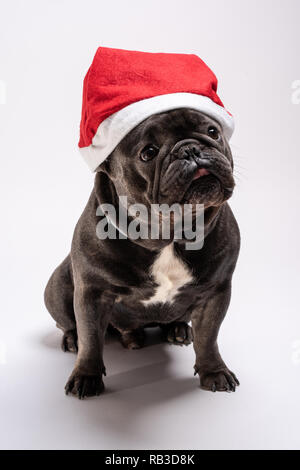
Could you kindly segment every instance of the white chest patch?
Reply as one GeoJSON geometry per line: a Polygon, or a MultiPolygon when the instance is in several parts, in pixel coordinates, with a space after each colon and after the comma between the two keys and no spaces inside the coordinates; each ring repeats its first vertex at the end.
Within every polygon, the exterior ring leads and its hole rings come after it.
{"type": "Polygon", "coordinates": [[[158,286],[154,295],[149,299],[141,302],[146,306],[155,303],[165,303],[167,302],[172,303],[180,288],[194,280],[191,273],[187,266],[174,254],[174,248],[172,243],[162,250],[152,266],[151,271],[154,280],[158,286]]]}

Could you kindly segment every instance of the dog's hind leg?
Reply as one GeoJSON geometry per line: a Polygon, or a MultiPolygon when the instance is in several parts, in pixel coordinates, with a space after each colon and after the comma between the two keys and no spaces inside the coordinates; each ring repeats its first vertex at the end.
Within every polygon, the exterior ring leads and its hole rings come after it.
{"type": "Polygon", "coordinates": [[[179,345],[188,345],[193,341],[192,332],[192,328],[186,322],[180,321],[182,322],[176,321],[178,322],[174,322],[167,324],[161,325],[162,330],[164,339],[168,342],[172,344],[179,345]]]}
{"type": "Polygon", "coordinates": [[[56,322],[57,327],[63,331],[62,347],[63,351],[77,352],[77,335],[76,324],[73,305],[73,297],[74,289],[72,275],[72,270],[70,256],[68,256],[55,270],[49,280],[44,293],[45,304],[49,312],[56,322]]]}
{"type": "Polygon", "coordinates": [[[144,328],[137,328],[139,329],[127,330],[118,330],[120,334],[120,341],[124,348],[129,349],[139,349],[143,347],[145,342],[145,333],[144,328]]]}

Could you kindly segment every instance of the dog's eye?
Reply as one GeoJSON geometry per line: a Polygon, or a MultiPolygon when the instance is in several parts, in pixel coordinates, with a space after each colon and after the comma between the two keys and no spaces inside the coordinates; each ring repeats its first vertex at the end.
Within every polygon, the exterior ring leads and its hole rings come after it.
{"type": "Polygon", "coordinates": [[[140,155],[141,160],[145,162],[152,160],[155,156],[156,157],[159,152],[159,149],[155,146],[151,144],[149,144],[143,149],[140,155]]]}
{"type": "Polygon", "coordinates": [[[220,134],[217,128],[213,126],[210,126],[208,129],[208,135],[215,140],[218,140],[220,136],[220,134]]]}

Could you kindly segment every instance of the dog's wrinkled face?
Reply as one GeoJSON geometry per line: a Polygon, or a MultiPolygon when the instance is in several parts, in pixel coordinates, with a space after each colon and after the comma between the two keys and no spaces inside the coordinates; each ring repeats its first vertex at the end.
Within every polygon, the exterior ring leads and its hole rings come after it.
{"type": "Polygon", "coordinates": [[[233,171],[233,163],[230,148],[223,134],[221,126],[211,118],[195,110],[189,109],[177,109],[149,117],[129,133],[121,142],[107,160],[99,169],[108,173],[115,186],[116,192],[119,196],[127,196],[130,203],[159,204],[165,203],[170,205],[176,203],[204,204],[204,207],[219,206],[231,196],[234,186],[233,171]]]}

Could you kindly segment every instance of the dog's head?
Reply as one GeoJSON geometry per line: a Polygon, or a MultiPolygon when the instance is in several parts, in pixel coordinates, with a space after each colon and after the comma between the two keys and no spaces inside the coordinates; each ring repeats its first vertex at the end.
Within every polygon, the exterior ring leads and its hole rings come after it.
{"type": "Polygon", "coordinates": [[[98,169],[108,176],[118,196],[127,196],[129,203],[158,204],[166,203],[170,205],[176,203],[204,204],[204,208],[221,206],[232,194],[234,186],[232,155],[227,141],[219,124],[214,120],[198,111],[184,108],[174,110],[151,116],[136,127],[123,139],[108,158],[98,169]]]}

